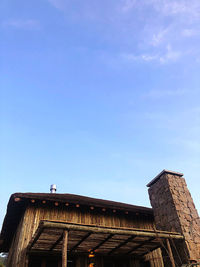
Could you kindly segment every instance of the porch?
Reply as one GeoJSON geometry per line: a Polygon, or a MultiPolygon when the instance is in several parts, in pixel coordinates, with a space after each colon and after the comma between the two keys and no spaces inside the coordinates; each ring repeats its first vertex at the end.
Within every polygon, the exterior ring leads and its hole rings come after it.
{"type": "MultiPolygon", "coordinates": [[[[173,256],[171,252],[170,240],[175,240],[180,242],[184,239],[182,235],[178,233],[168,232],[155,230],[126,228],[115,228],[91,225],[87,225],[54,221],[41,220],[38,228],[29,244],[27,251],[27,259],[29,267],[84,267],[89,266],[108,267],[121,267],[144,266],[150,266],[148,262],[144,260],[147,255],[159,248],[164,247],[167,249],[169,257],[173,266],[175,266],[173,256]],[[38,262],[34,264],[34,260],[38,262]]],[[[157,266],[163,266],[161,264],[157,266]]]]}

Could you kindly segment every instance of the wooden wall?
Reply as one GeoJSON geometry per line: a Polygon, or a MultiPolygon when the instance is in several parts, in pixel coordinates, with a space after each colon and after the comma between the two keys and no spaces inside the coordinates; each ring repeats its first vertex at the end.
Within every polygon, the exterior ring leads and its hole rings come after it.
{"type": "MultiPolygon", "coordinates": [[[[27,208],[23,217],[20,222],[15,235],[13,239],[9,254],[8,263],[8,267],[28,267],[27,262],[26,249],[28,244],[36,230],[41,219],[42,220],[47,220],[62,221],[103,226],[118,227],[122,227],[148,229],[153,229],[154,225],[153,221],[147,217],[142,217],[134,215],[122,215],[102,213],[101,215],[92,211],[83,211],[79,208],[69,209],[66,207],[38,207],[33,205],[28,207],[27,208]]],[[[148,256],[151,263],[151,267],[162,267],[161,255],[160,248],[152,253],[148,256]]],[[[132,263],[131,267],[134,266],[132,263]]],[[[81,264],[77,265],[77,267],[81,264]]],[[[99,264],[99,266],[103,264],[99,264]]]]}

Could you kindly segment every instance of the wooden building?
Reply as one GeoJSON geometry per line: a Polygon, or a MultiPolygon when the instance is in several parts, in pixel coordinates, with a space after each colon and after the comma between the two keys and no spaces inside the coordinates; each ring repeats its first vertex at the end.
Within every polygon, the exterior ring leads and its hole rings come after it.
{"type": "MultiPolygon", "coordinates": [[[[149,266],[153,267],[176,266],[181,266],[181,263],[175,265],[178,252],[185,245],[185,237],[182,231],[158,229],[153,209],[116,202],[104,200],[69,194],[45,193],[14,193],[10,198],[0,237],[0,252],[9,252],[8,259],[8,267],[90,267],[94,266],[101,267],[136,267],[149,266]]],[[[164,174],[172,175],[172,172],[164,171],[164,174]]],[[[155,183],[162,178],[163,172],[155,183]]],[[[185,262],[190,258],[187,254],[185,262]]]]}

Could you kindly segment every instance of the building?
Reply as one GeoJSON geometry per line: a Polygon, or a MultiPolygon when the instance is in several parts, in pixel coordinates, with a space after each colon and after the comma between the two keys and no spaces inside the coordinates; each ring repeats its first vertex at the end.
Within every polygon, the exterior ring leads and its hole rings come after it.
{"type": "Polygon", "coordinates": [[[9,252],[8,259],[8,267],[84,267],[88,266],[107,267],[138,267],[147,266],[156,267],[181,266],[190,262],[200,262],[200,220],[182,174],[170,171],[164,170],[148,184],[150,200],[153,208],[148,208],[110,201],[68,194],[46,193],[14,193],[10,198],[0,237],[0,252],[9,252]]]}

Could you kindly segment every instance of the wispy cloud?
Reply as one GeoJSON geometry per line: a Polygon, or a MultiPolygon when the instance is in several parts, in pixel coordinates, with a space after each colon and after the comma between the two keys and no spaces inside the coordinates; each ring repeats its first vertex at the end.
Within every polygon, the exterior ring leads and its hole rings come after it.
{"type": "Polygon", "coordinates": [[[171,45],[167,45],[167,46],[164,51],[157,52],[156,54],[150,53],[152,52],[144,54],[136,55],[129,53],[125,53],[121,54],[121,56],[123,59],[131,62],[132,61],[140,61],[151,62],[153,61],[161,64],[165,64],[173,62],[176,62],[181,56],[181,52],[172,49],[171,45]]]}
{"type": "Polygon", "coordinates": [[[187,40],[183,38],[189,37],[200,36],[200,2],[196,0],[184,0],[180,1],[176,0],[144,0],[138,1],[132,5],[132,1],[123,1],[124,9],[133,15],[133,19],[139,11],[138,15],[143,16],[143,24],[140,31],[138,40],[141,42],[139,44],[140,50],[150,50],[144,54],[150,55],[142,59],[148,58],[146,59],[158,60],[162,63],[176,62],[180,59],[191,49],[193,50],[193,56],[197,57],[194,52],[199,53],[197,41],[187,40]],[[167,46],[167,50],[164,55],[163,49],[166,48],[166,44],[171,44],[167,46]],[[155,14],[151,17],[149,16],[145,17],[145,14],[155,14]]]}
{"type": "Polygon", "coordinates": [[[150,62],[158,62],[161,64],[167,64],[177,62],[190,53],[187,51],[192,51],[190,58],[200,58],[199,44],[199,40],[192,41],[189,37],[200,36],[200,1],[196,0],[124,0],[116,1],[112,0],[108,1],[88,0],[83,1],[79,0],[75,2],[67,0],[48,0],[51,5],[62,12],[69,19],[83,21],[81,20],[92,22],[91,27],[98,26],[97,35],[99,30],[99,22],[104,30],[101,38],[110,45],[110,44],[118,42],[118,47],[125,48],[123,52],[119,48],[119,54],[123,54],[123,58],[131,62],[137,61],[150,62]],[[132,46],[132,52],[130,48],[132,46]]]}
{"type": "Polygon", "coordinates": [[[192,29],[189,28],[184,29],[182,31],[182,35],[185,37],[200,36],[200,30],[194,29],[190,28],[192,29]]]}
{"type": "Polygon", "coordinates": [[[165,15],[167,16],[170,15],[184,15],[189,16],[191,20],[193,20],[200,19],[200,2],[196,0],[181,0],[183,1],[175,0],[167,0],[169,1],[161,0],[153,0],[154,4],[154,7],[160,11],[165,15]]]}
{"type": "Polygon", "coordinates": [[[62,10],[64,10],[65,6],[66,8],[67,2],[66,0],[65,0],[47,0],[56,8],[62,10]]]}
{"type": "Polygon", "coordinates": [[[171,45],[168,45],[166,49],[166,53],[159,58],[160,62],[160,63],[164,64],[170,62],[174,62],[178,60],[181,56],[181,52],[180,51],[176,51],[172,49],[171,45]]]}
{"type": "Polygon", "coordinates": [[[7,27],[19,29],[32,30],[38,29],[40,28],[40,24],[39,21],[31,19],[24,20],[18,19],[9,19],[11,20],[4,21],[2,24],[3,27],[7,27]]]}
{"type": "Polygon", "coordinates": [[[125,2],[124,0],[121,8],[122,12],[127,12],[131,10],[132,10],[133,6],[134,8],[137,3],[137,0],[125,0],[125,2]]]}
{"type": "Polygon", "coordinates": [[[150,42],[153,46],[157,47],[158,46],[165,41],[166,36],[169,31],[169,28],[165,28],[158,31],[158,32],[153,34],[152,39],[150,42]]]}
{"type": "Polygon", "coordinates": [[[122,52],[121,57],[123,60],[131,62],[136,61],[143,61],[150,62],[148,61],[158,60],[159,56],[158,58],[158,55],[154,55],[146,54],[136,55],[132,53],[123,53],[122,52]]]}
{"type": "Polygon", "coordinates": [[[200,19],[200,2],[196,0],[148,0],[134,1],[128,0],[124,0],[123,2],[122,0],[122,5],[126,10],[131,11],[136,5],[134,4],[138,4],[141,7],[148,7],[152,8],[163,16],[178,16],[176,15],[183,16],[189,16],[191,20],[193,20],[200,19]]]}

